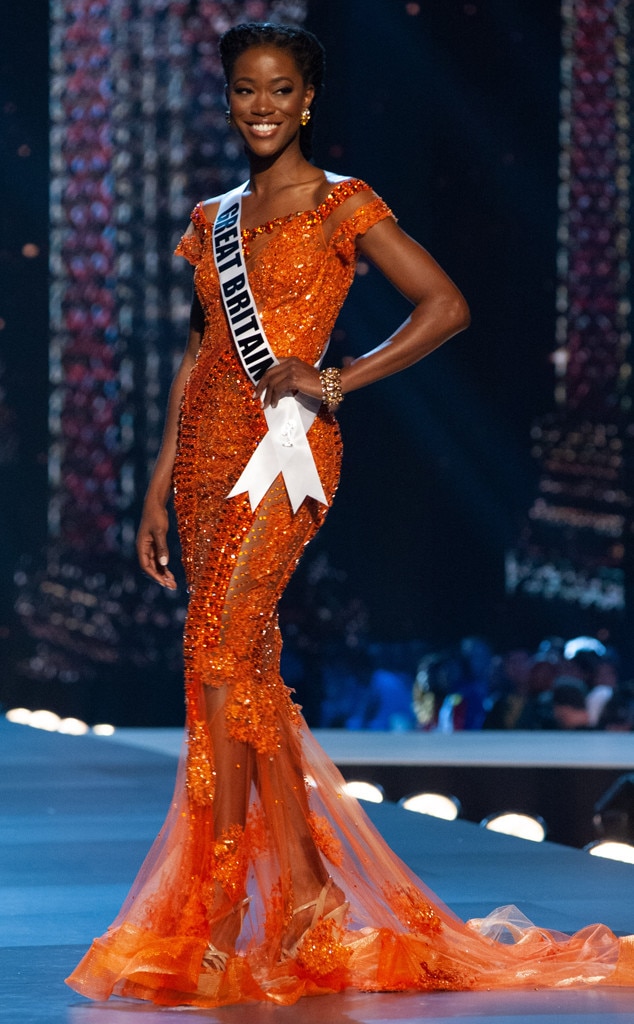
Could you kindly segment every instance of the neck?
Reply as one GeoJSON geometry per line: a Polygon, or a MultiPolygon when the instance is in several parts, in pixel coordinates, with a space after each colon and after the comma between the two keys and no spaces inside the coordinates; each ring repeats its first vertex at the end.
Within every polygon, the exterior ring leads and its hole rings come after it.
{"type": "Polygon", "coordinates": [[[250,174],[250,189],[253,194],[262,197],[271,195],[290,184],[297,184],[315,175],[315,167],[305,159],[298,147],[289,148],[275,157],[261,159],[249,154],[250,174]]]}

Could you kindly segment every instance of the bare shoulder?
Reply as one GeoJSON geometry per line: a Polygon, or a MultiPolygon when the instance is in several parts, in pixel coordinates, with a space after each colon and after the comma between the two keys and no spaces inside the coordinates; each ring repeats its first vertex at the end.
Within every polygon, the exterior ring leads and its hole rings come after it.
{"type": "Polygon", "coordinates": [[[352,175],[337,175],[326,172],[328,183],[326,193],[322,198],[322,203],[328,200],[324,216],[328,223],[330,230],[334,231],[342,222],[355,215],[360,208],[380,199],[376,192],[364,180],[352,175]],[[332,195],[333,202],[328,201],[332,195]]]}
{"type": "Polygon", "coordinates": [[[213,223],[215,219],[220,203],[223,197],[224,196],[220,195],[203,201],[199,204],[207,220],[213,223]]]}
{"type": "Polygon", "coordinates": [[[358,182],[361,180],[352,175],[342,175],[327,171],[323,171],[324,177],[324,181],[321,187],[320,202],[323,202],[337,187],[346,183],[358,182]]]}
{"type": "Polygon", "coordinates": [[[363,179],[355,175],[340,175],[328,174],[328,194],[334,191],[345,196],[345,202],[353,201],[352,205],[361,205],[379,197],[370,184],[363,179]],[[340,190],[339,186],[344,186],[340,190]]]}

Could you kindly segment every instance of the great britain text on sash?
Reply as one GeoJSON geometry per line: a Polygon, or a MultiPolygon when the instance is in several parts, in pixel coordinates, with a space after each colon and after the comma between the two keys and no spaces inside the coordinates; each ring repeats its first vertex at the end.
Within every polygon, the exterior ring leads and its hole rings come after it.
{"type": "Polygon", "coordinates": [[[266,339],[259,330],[259,318],[242,268],[240,232],[238,222],[240,204],[236,202],[218,215],[214,224],[213,237],[215,256],[221,283],[225,307],[244,366],[252,380],[256,383],[275,362],[266,339]],[[237,272],[232,276],[225,276],[235,267],[237,272]]]}

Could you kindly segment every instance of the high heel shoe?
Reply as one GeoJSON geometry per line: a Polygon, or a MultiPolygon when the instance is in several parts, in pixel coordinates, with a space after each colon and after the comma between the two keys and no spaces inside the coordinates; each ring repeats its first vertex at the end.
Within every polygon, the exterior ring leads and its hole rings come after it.
{"type": "MultiPolygon", "coordinates": [[[[202,966],[207,969],[221,972],[225,970],[228,961],[233,954],[220,949],[211,942],[207,946],[202,958],[202,966]]],[[[237,934],[238,936],[242,928],[243,922],[252,897],[246,897],[233,906],[221,920],[225,920],[239,913],[240,919],[237,934]]]]}
{"type": "Polygon", "coordinates": [[[202,957],[202,967],[211,970],[222,972],[225,970],[230,954],[220,950],[211,943],[209,943],[202,957]]]}
{"type": "Polygon", "coordinates": [[[341,928],[349,909],[349,901],[344,901],[324,915],[324,911],[328,897],[333,884],[333,878],[329,876],[316,898],[296,908],[293,912],[292,918],[294,919],[300,914],[306,911],[313,910],[311,921],[298,938],[291,946],[282,948],[282,957],[287,958],[295,958],[299,947],[307,933],[320,921],[331,921],[341,928]]]}

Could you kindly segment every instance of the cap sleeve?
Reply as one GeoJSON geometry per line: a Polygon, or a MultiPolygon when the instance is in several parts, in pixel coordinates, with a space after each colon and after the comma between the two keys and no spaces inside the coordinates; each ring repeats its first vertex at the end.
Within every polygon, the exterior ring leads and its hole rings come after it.
{"type": "Polygon", "coordinates": [[[174,255],[182,256],[190,262],[193,266],[197,266],[201,259],[203,254],[205,238],[210,229],[210,225],[206,218],[200,202],[192,212],[190,217],[193,228],[183,235],[174,251],[174,255]]]}
{"type": "Polygon", "coordinates": [[[364,203],[342,221],[335,231],[332,241],[337,250],[348,259],[354,259],[356,252],[355,244],[357,237],[361,236],[381,220],[389,218],[396,219],[393,213],[384,200],[376,196],[368,202],[364,203]]]}

